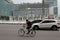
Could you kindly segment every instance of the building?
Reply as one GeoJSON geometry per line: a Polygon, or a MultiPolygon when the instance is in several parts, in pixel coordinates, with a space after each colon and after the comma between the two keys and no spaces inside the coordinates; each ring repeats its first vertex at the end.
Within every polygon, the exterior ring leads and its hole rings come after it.
{"type": "MultiPolygon", "coordinates": [[[[18,5],[17,10],[14,11],[13,13],[13,16],[14,16],[14,20],[38,19],[37,18],[40,18],[41,19],[41,15],[42,15],[42,4],[41,3],[33,3],[33,4],[25,3],[25,4],[20,4],[18,5]],[[23,17],[21,18],[21,17],[23,17]],[[23,18],[23,19],[22,19],[23,18]]],[[[45,9],[45,14],[44,13],[45,17],[47,17],[49,12],[49,7],[48,4],[45,4],[45,8],[44,9],[45,9]]]]}
{"type": "Polygon", "coordinates": [[[44,0],[45,3],[49,5],[49,15],[53,15],[55,17],[59,16],[58,15],[58,8],[57,1],[59,0],[44,0]]]}
{"type": "Polygon", "coordinates": [[[60,18],[60,0],[58,0],[58,15],[60,18]]]}
{"type": "Polygon", "coordinates": [[[44,1],[47,5],[48,3],[50,7],[53,6],[57,6],[57,0],[44,0],[44,1]]]}
{"type": "Polygon", "coordinates": [[[13,16],[13,11],[15,10],[15,6],[16,5],[12,4],[6,0],[0,0],[0,18],[1,20],[5,20],[5,16],[9,16],[7,17],[12,16],[13,16]],[[2,18],[2,16],[3,16],[3,17],[2,18]]]}
{"type": "MultiPolygon", "coordinates": [[[[24,20],[28,18],[28,19],[32,19],[39,18],[37,19],[41,18],[42,12],[42,3],[35,3],[31,4],[29,3],[17,4],[12,4],[14,3],[10,0],[0,0],[0,16],[4,16],[5,17],[0,17],[0,19],[5,20],[6,20],[6,16],[10,17],[9,18],[9,20],[15,20],[19,21],[20,20],[24,20]]],[[[44,6],[45,13],[44,12],[43,17],[45,15],[45,17],[48,17],[50,15],[54,15],[50,17],[57,17],[58,13],[57,0],[44,0],[45,5],[44,3],[45,8],[44,6]]]]}

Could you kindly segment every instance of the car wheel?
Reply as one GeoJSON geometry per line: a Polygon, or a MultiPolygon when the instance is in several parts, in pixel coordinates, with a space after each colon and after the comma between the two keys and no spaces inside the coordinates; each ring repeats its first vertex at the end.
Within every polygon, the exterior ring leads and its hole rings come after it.
{"type": "Polygon", "coordinates": [[[52,29],[53,30],[57,30],[57,26],[52,26],[51,30],[52,29]]]}
{"type": "Polygon", "coordinates": [[[33,30],[38,30],[39,28],[39,26],[35,25],[33,28],[33,30]]]}

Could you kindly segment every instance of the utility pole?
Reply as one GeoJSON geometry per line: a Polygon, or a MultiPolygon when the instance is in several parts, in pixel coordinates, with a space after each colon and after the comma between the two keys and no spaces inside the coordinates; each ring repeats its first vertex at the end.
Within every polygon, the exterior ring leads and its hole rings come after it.
{"type": "Polygon", "coordinates": [[[45,15],[45,7],[44,0],[42,0],[42,10],[41,19],[43,19],[45,15]]]}

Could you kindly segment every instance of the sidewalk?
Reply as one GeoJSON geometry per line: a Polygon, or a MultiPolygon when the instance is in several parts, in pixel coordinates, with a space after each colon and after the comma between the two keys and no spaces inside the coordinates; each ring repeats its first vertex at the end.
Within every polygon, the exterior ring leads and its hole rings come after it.
{"type": "Polygon", "coordinates": [[[18,24],[25,23],[25,21],[4,21],[0,20],[0,24],[18,24]]]}

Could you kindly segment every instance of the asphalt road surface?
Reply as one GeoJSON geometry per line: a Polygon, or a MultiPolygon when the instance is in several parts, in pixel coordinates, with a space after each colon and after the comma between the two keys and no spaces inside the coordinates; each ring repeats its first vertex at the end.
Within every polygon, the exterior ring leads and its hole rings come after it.
{"type": "Polygon", "coordinates": [[[46,30],[40,30],[35,32],[37,32],[35,37],[30,37],[26,36],[22,37],[18,36],[18,29],[22,26],[18,25],[6,24],[0,24],[0,40],[60,40],[60,28],[59,31],[46,30]]]}

